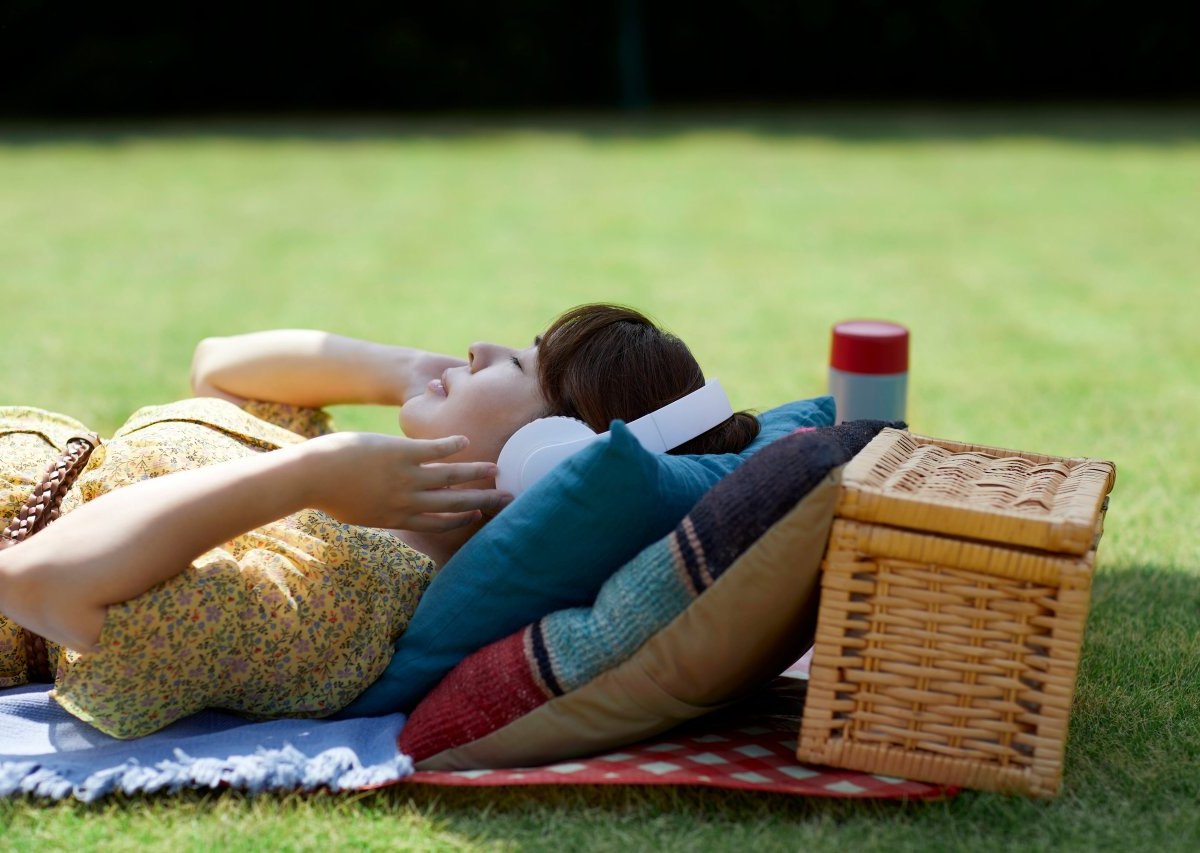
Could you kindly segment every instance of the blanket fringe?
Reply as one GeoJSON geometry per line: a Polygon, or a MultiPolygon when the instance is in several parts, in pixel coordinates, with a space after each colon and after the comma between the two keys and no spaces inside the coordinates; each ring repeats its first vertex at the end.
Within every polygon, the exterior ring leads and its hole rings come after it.
{"type": "Polygon", "coordinates": [[[134,759],[92,774],[77,783],[58,772],[35,761],[0,761],[0,797],[24,794],[55,799],[72,796],[84,802],[91,802],[116,791],[127,794],[176,792],[184,788],[214,788],[226,785],[250,792],[312,790],[324,788],[334,792],[387,784],[402,780],[413,773],[411,758],[402,754],[378,764],[363,766],[352,749],[339,747],[326,750],[310,758],[289,744],[277,749],[258,748],[254,754],[224,758],[193,758],[181,749],[174,750],[174,758],[146,766],[134,759]]]}

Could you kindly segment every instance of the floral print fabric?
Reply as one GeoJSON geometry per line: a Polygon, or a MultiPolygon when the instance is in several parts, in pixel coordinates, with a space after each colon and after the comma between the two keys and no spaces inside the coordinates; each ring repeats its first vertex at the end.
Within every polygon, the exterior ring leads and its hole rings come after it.
{"type": "MultiPolygon", "coordinates": [[[[57,667],[54,697],[71,713],[111,735],[126,738],[147,734],[206,707],[215,707],[256,717],[325,716],[346,705],[379,676],[391,657],[394,640],[403,631],[435,569],[431,560],[384,531],[342,524],[315,510],[306,510],[246,533],[201,556],[180,574],[130,601],[109,607],[97,652],[87,654],[51,647],[51,664],[57,667]]],[[[197,399],[139,410],[94,455],[63,503],[64,514],[86,501],[133,482],[275,449],[331,430],[326,413],[275,404],[250,403],[244,409],[216,399],[197,399]]],[[[71,419],[38,410],[0,408],[0,515],[13,514],[67,439],[88,430],[71,419]]],[[[0,688],[24,682],[24,652],[17,627],[0,614],[0,688]]]]}

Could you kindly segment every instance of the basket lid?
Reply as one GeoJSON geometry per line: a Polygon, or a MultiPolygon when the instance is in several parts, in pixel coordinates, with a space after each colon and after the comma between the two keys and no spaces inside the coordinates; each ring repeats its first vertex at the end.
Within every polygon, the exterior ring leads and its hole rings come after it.
{"type": "Polygon", "coordinates": [[[1115,481],[1115,467],[1112,462],[1089,458],[1067,458],[937,439],[888,428],[884,430],[845,467],[837,515],[841,517],[1061,553],[1083,554],[1095,547],[1101,532],[1107,497],[1115,481]]]}

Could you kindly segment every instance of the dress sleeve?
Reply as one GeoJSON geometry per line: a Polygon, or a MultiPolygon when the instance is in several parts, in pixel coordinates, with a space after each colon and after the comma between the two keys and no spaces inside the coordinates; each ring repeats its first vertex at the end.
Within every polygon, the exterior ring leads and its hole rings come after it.
{"type": "Polygon", "coordinates": [[[286,404],[251,400],[242,405],[243,410],[255,417],[307,438],[312,438],[334,432],[331,415],[323,410],[286,404]]]}

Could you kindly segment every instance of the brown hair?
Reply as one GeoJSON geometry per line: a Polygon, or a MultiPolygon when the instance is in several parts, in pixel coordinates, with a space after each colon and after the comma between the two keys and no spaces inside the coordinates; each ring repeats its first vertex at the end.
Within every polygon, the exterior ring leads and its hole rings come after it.
{"type": "MultiPolygon", "coordinates": [[[[539,382],[552,414],[577,418],[598,432],[606,431],[614,418],[630,422],[702,387],[705,380],[701,368],[686,345],[639,312],[619,305],[589,304],[571,309],[555,320],[540,339],[538,353],[539,382]]],[[[671,453],[707,453],[740,452],[754,439],[760,429],[756,417],[742,411],[676,449],[671,453]]]]}

